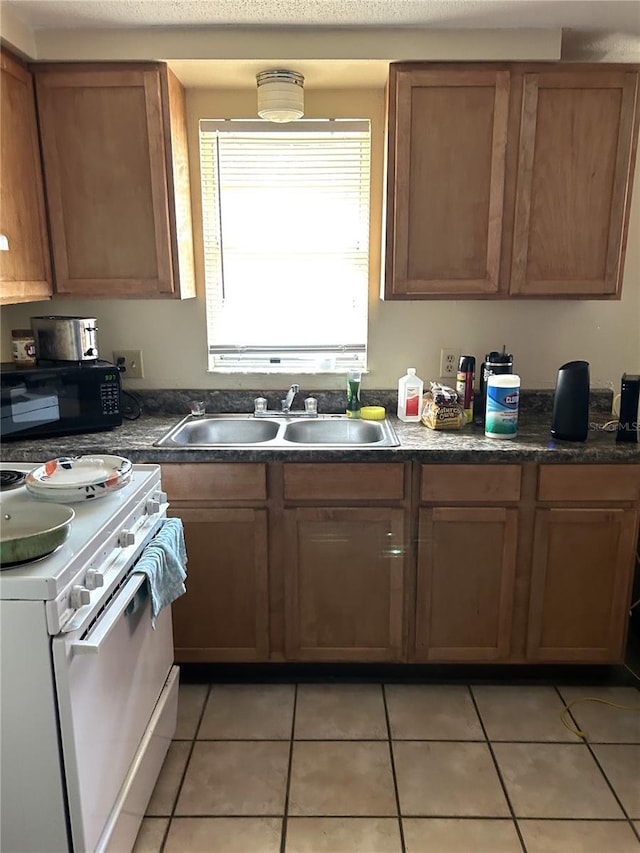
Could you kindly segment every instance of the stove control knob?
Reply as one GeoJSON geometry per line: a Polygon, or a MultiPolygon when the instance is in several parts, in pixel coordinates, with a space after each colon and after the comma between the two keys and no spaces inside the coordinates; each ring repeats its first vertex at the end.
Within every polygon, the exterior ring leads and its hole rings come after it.
{"type": "Polygon", "coordinates": [[[118,540],[118,547],[125,548],[130,546],[135,543],[135,535],[133,531],[125,530],[121,530],[118,540]]]}
{"type": "Polygon", "coordinates": [[[152,515],[157,514],[160,510],[160,505],[159,501],[154,499],[149,499],[146,504],[146,511],[148,515],[152,515]]]}
{"type": "Polygon", "coordinates": [[[88,590],[92,590],[104,586],[104,577],[103,573],[93,569],[89,569],[85,577],[85,584],[88,590]]]}
{"type": "Polygon", "coordinates": [[[167,503],[168,499],[167,493],[163,491],[158,491],[153,494],[153,499],[157,500],[161,504],[167,503]]]}
{"type": "Polygon", "coordinates": [[[70,605],[72,609],[77,609],[90,603],[90,590],[81,585],[76,585],[72,587],[70,595],[70,605]]]}

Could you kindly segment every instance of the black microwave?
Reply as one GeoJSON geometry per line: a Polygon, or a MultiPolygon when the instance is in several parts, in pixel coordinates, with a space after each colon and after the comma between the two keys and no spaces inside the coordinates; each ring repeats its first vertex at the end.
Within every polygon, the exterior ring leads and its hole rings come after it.
{"type": "Polygon", "coordinates": [[[121,383],[119,371],[113,364],[103,361],[76,363],[39,362],[34,368],[19,368],[13,363],[1,363],[0,368],[0,436],[3,440],[37,438],[110,429],[122,424],[121,405],[121,383]]]}

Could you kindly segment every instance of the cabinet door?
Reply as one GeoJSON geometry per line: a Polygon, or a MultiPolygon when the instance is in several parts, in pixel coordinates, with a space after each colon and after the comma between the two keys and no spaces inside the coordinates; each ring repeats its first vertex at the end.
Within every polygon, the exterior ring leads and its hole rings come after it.
{"type": "Polygon", "coordinates": [[[403,594],[405,563],[404,511],[400,509],[376,508],[298,508],[285,510],[285,545],[286,651],[288,659],[316,661],[399,661],[402,656],[403,622],[403,594]]]}
{"type": "Polygon", "coordinates": [[[527,649],[528,658],[540,661],[561,661],[617,662],[623,659],[627,622],[627,613],[633,571],[638,514],[632,509],[581,509],[539,509],[536,514],[527,649]]]}
{"type": "Polygon", "coordinates": [[[187,592],[173,604],[174,643],[177,662],[251,661],[266,661],[268,657],[268,590],[267,519],[265,510],[243,509],[187,508],[174,505],[170,514],[181,518],[184,524],[187,553],[187,592]]]}
{"type": "MultiPolygon", "coordinates": [[[[56,293],[84,297],[128,297],[181,295],[176,243],[172,246],[172,234],[176,229],[171,141],[165,81],[157,65],[107,67],[98,65],[54,70],[49,66],[35,71],[47,195],[55,269],[56,293]]],[[[181,174],[181,192],[188,191],[188,180],[181,174]]]]}
{"type": "Polygon", "coordinates": [[[517,536],[517,509],[456,507],[425,509],[420,510],[418,560],[416,622],[416,660],[463,661],[491,661],[508,660],[510,651],[517,536]]]}
{"type": "Polygon", "coordinates": [[[570,66],[559,70],[525,74],[518,165],[510,292],[517,295],[536,296],[554,296],[619,297],[621,285],[635,151],[633,140],[637,133],[638,71],[572,70],[570,66]]]}
{"type": "Polygon", "coordinates": [[[52,292],[50,263],[34,96],[32,76],[21,63],[3,51],[0,57],[0,125],[2,129],[0,145],[0,234],[7,239],[8,250],[0,250],[0,304],[6,304],[41,300],[49,298],[52,292]]]}
{"type": "Polygon", "coordinates": [[[391,65],[389,83],[389,129],[385,298],[414,298],[422,296],[491,295],[498,294],[510,83],[509,71],[439,68],[428,70],[407,70],[391,65]]]}

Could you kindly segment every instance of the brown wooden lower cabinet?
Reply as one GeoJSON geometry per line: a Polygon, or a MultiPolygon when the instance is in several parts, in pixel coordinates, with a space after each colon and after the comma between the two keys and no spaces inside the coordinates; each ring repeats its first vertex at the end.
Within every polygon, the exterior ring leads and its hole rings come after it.
{"type": "Polygon", "coordinates": [[[397,661],[402,660],[403,630],[403,595],[406,552],[404,532],[404,510],[394,508],[342,507],[310,508],[285,509],[285,591],[286,657],[292,660],[319,661],[397,661]]]}
{"type": "Polygon", "coordinates": [[[509,660],[510,648],[514,582],[516,567],[517,509],[498,507],[459,507],[424,508],[420,510],[418,550],[415,659],[419,661],[463,662],[509,660]]]}
{"type": "Polygon", "coordinates": [[[621,508],[549,508],[537,510],[535,528],[527,648],[527,657],[533,661],[574,662],[617,662],[623,660],[638,518],[636,510],[621,508]]]}
{"type": "Polygon", "coordinates": [[[172,605],[175,655],[178,662],[268,661],[268,631],[267,513],[265,509],[241,508],[192,508],[178,505],[172,507],[170,515],[181,517],[184,525],[188,556],[187,592],[172,605]]]}
{"type": "Polygon", "coordinates": [[[423,465],[412,479],[409,464],[343,463],[284,464],[191,463],[163,465],[163,482],[172,503],[170,513],[183,519],[188,556],[187,593],[173,604],[175,653],[177,662],[264,662],[268,661],[500,663],[616,663],[623,659],[640,511],[640,465],[423,465]],[[410,507],[409,483],[413,482],[422,505],[410,507]]]}

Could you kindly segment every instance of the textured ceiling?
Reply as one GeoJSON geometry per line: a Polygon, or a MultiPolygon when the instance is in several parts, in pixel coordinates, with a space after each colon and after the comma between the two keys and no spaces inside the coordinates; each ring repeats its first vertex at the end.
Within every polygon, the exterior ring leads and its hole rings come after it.
{"type": "Polygon", "coordinates": [[[543,28],[569,28],[584,31],[600,31],[640,36],[640,2],[636,0],[0,0],[0,7],[6,7],[31,29],[68,29],[224,26],[247,27],[421,27],[455,29],[538,27],[543,28]]]}

